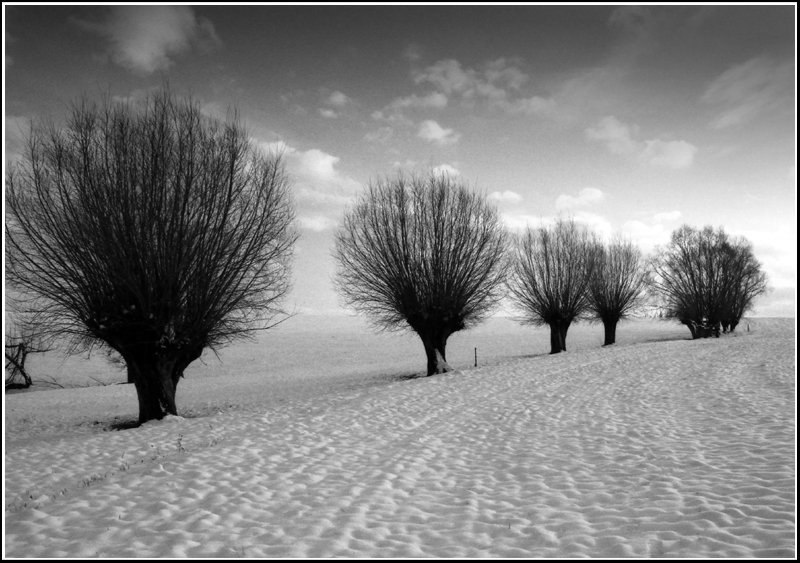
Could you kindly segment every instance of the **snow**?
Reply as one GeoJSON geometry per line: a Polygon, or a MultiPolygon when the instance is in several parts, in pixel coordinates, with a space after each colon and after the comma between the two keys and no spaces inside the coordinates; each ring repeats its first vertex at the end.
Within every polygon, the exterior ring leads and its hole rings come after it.
{"type": "MultiPolygon", "coordinates": [[[[239,344],[190,368],[178,388],[178,416],[119,431],[137,415],[135,390],[126,384],[8,394],[5,398],[5,555],[11,557],[782,557],[795,557],[795,332],[793,319],[753,319],[751,331],[706,340],[688,341],[689,331],[675,324],[648,320],[622,323],[613,347],[602,347],[602,326],[575,326],[567,337],[567,353],[549,356],[549,333],[499,318],[450,339],[447,356],[454,372],[426,378],[423,345],[410,335],[370,334],[359,321],[297,318],[252,342],[239,344]],[[479,368],[472,367],[477,345],[479,368]]],[[[50,358],[37,366],[59,381],[82,383],[78,371],[120,382],[125,376],[101,359],[63,362],[50,358]]]]}

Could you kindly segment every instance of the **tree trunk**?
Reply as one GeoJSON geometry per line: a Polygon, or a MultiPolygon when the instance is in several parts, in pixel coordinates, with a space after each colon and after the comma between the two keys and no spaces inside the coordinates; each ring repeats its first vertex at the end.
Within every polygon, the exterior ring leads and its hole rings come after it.
{"type": "Polygon", "coordinates": [[[693,322],[691,320],[689,321],[682,321],[689,329],[691,333],[692,337],[692,339],[697,339],[698,337],[697,331],[695,326],[693,322]]]}
{"type": "Polygon", "coordinates": [[[566,346],[565,344],[567,332],[571,322],[565,321],[555,321],[550,323],[551,337],[550,336],[551,344],[551,350],[550,354],[555,354],[566,350],[566,346]]]}
{"type": "Polygon", "coordinates": [[[732,333],[734,332],[736,327],[738,323],[738,321],[732,321],[729,326],[729,332],[732,333]]]}
{"type": "Polygon", "coordinates": [[[612,319],[603,319],[604,331],[604,346],[614,345],[615,341],[615,336],[618,320],[612,319]]]}
{"type": "Polygon", "coordinates": [[[136,388],[139,405],[139,424],[152,420],[158,420],[169,414],[177,415],[175,400],[175,395],[178,377],[175,376],[174,369],[176,362],[174,358],[159,358],[155,359],[143,358],[126,359],[129,379],[133,379],[136,388]]]}
{"type": "Polygon", "coordinates": [[[555,322],[550,324],[550,332],[551,350],[550,354],[556,354],[561,352],[561,336],[559,327],[558,323],[555,322]]]}
{"type": "Polygon", "coordinates": [[[452,369],[446,361],[446,348],[447,336],[437,336],[427,337],[421,336],[424,345],[427,358],[427,375],[446,373],[452,369]]]}

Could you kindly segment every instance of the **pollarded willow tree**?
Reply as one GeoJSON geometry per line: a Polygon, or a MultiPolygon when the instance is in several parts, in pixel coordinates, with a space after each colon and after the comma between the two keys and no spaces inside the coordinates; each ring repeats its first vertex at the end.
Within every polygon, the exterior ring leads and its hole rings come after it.
{"type": "Polygon", "coordinates": [[[268,326],[280,313],[280,299],[288,289],[288,268],[295,236],[287,177],[279,157],[264,154],[253,146],[244,128],[235,119],[224,123],[204,116],[195,101],[178,99],[165,90],[141,104],[95,103],[85,100],[74,105],[63,129],[55,126],[32,128],[23,160],[7,174],[7,281],[30,298],[28,308],[40,330],[71,338],[78,348],[105,345],[120,355],[137,390],[140,423],[176,413],[175,390],[186,368],[208,347],[214,348],[268,326]]]}
{"type": "Polygon", "coordinates": [[[450,371],[446,359],[446,343],[451,334],[473,325],[485,317],[500,298],[504,271],[506,236],[496,209],[488,204],[485,197],[475,194],[452,176],[432,174],[426,177],[398,177],[371,183],[355,206],[345,214],[343,223],[336,236],[335,257],[338,263],[336,284],[346,303],[384,329],[410,329],[420,336],[426,353],[428,375],[450,371]]]}
{"type": "Polygon", "coordinates": [[[756,260],[749,242],[742,238],[732,239],[721,228],[716,230],[709,226],[700,230],[685,225],[672,233],[671,242],[659,251],[652,264],[655,275],[654,288],[662,297],[666,306],[667,316],[678,320],[689,328],[693,338],[707,336],[710,328],[717,334],[720,326],[733,331],[744,313],[751,308],[756,297],[767,291],[766,275],[762,272],[760,263],[756,260]]]}
{"type": "Polygon", "coordinates": [[[529,228],[516,240],[515,254],[507,284],[511,296],[522,313],[524,322],[541,325],[547,324],[551,331],[551,354],[566,351],[566,337],[569,326],[589,309],[588,288],[594,265],[594,249],[592,239],[588,230],[578,225],[571,219],[560,218],[551,226],[533,230],[529,228]]]}
{"type": "Polygon", "coordinates": [[[619,321],[629,315],[641,302],[648,287],[649,280],[645,262],[639,249],[631,242],[618,239],[606,245],[598,242],[595,247],[594,266],[588,285],[588,299],[590,312],[604,324],[604,345],[610,345],[615,343],[616,328],[619,321]]]}

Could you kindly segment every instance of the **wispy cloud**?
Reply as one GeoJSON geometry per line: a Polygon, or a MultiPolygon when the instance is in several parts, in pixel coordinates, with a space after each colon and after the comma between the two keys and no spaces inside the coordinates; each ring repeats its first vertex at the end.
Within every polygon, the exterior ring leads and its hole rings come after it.
{"type": "Polygon", "coordinates": [[[685,141],[665,141],[656,139],[645,141],[645,146],[641,153],[641,158],[651,164],[677,169],[685,168],[691,165],[698,150],[694,145],[685,141]]]}
{"type": "Polygon", "coordinates": [[[496,191],[489,194],[488,199],[495,202],[500,203],[517,203],[522,201],[523,197],[516,192],[509,190],[501,191],[496,191]]]}
{"type": "Polygon", "coordinates": [[[674,211],[664,212],[658,213],[653,216],[653,221],[659,223],[668,222],[672,222],[676,221],[682,217],[682,212],[675,210],[674,211]]]}
{"type": "Polygon", "coordinates": [[[639,129],[637,125],[623,123],[613,116],[605,116],[596,125],[585,129],[585,135],[587,139],[603,144],[611,153],[634,157],[645,163],[676,169],[689,167],[693,162],[698,149],[695,145],[683,140],[670,140],[654,139],[642,141],[637,140],[639,129]]]}
{"type": "Polygon", "coordinates": [[[380,143],[385,144],[394,137],[394,131],[393,127],[389,126],[385,126],[369,132],[364,135],[364,140],[370,143],[380,143]]]}
{"type": "Polygon", "coordinates": [[[339,117],[339,114],[335,111],[329,108],[319,108],[318,111],[321,116],[330,119],[334,119],[339,117]]]}
{"type": "Polygon", "coordinates": [[[605,199],[605,195],[600,189],[589,187],[582,189],[577,196],[565,194],[560,195],[556,200],[556,209],[560,211],[574,210],[581,207],[585,207],[597,204],[605,199]]]}
{"type": "Polygon", "coordinates": [[[269,153],[282,155],[287,169],[294,181],[294,193],[300,205],[300,211],[309,215],[309,209],[314,210],[316,216],[328,216],[339,213],[342,207],[350,201],[360,188],[360,183],[339,169],[340,158],[316,148],[301,150],[291,146],[282,141],[266,143],[261,141],[260,146],[269,153]]]}
{"type": "Polygon", "coordinates": [[[461,136],[452,129],[444,128],[433,120],[426,120],[419,124],[418,133],[418,137],[437,145],[442,146],[456,144],[461,136]]]}
{"type": "Polygon", "coordinates": [[[605,116],[594,127],[586,128],[585,133],[586,137],[591,140],[600,142],[606,146],[609,151],[615,154],[631,154],[637,150],[637,144],[633,137],[638,133],[638,127],[625,124],[621,122],[614,116],[605,116]]]}
{"type": "Polygon", "coordinates": [[[340,91],[333,91],[326,99],[327,104],[334,107],[341,108],[347,105],[351,101],[349,97],[345,94],[340,91]]]}
{"type": "Polygon", "coordinates": [[[711,122],[714,128],[720,129],[744,124],[772,109],[780,107],[790,111],[795,107],[793,99],[794,91],[793,87],[795,63],[791,61],[780,62],[764,57],[757,57],[729,68],[711,82],[702,96],[703,101],[721,108],[720,112],[711,122]]]}
{"type": "Polygon", "coordinates": [[[335,228],[338,224],[335,219],[322,215],[313,215],[309,216],[305,215],[300,215],[298,219],[299,226],[303,229],[310,230],[316,232],[321,232],[335,228]]]}
{"type": "Polygon", "coordinates": [[[174,58],[195,49],[202,51],[207,51],[220,47],[222,43],[209,19],[197,16],[192,8],[187,6],[118,6],[109,9],[103,21],[72,20],[82,28],[105,37],[110,43],[108,53],[112,61],[132,71],[147,74],[168,69],[174,64],[174,58]]]}
{"type": "Polygon", "coordinates": [[[444,163],[433,167],[432,172],[437,175],[454,176],[458,176],[462,173],[454,166],[450,164],[444,163]]]}

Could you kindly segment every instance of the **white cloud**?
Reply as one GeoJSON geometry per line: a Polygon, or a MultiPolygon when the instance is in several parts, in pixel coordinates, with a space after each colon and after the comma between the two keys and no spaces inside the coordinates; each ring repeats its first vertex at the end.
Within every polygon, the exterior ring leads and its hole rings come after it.
{"type": "Polygon", "coordinates": [[[174,64],[174,58],[193,49],[207,51],[221,46],[221,41],[214,30],[214,26],[208,19],[196,16],[192,8],[187,6],[140,6],[117,6],[109,9],[105,20],[101,22],[74,20],[83,28],[105,37],[110,41],[109,54],[113,62],[130,70],[145,74],[166,70],[174,64]]]}
{"type": "Polygon", "coordinates": [[[793,84],[795,65],[794,61],[779,62],[765,57],[758,57],[736,65],[728,69],[712,81],[702,96],[704,102],[721,107],[721,111],[712,122],[712,127],[720,129],[744,124],[765,112],[778,107],[791,111],[795,107],[793,97],[794,93],[793,84]]]}
{"type": "Polygon", "coordinates": [[[445,163],[432,167],[432,172],[436,175],[459,176],[460,172],[455,166],[445,163]]]}
{"type": "Polygon", "coordinates": [[[337,221],[332,218],[322,215],[314,215],[310,216],[298,216],[298,223],[302,229],[310,230],[316,232],[320,232],[335,228],[337,225],[337,221]]]}
{"type": "Polygon", "coordinates": [[[560,195],[556,200],[556,208],[560,211],[575,209],[575,208],[588,206],[596,204],[600,202],[605,198],[605,194],[600,189],[588,187],[590,188],[584,188],[579,192],[578,196],[573,196],[565,194],[560,195]]]}
{"type": "Polygon", "coordinates": [[[339,114],[335,111],[328,108],[319,108],[318,112],[319,112],[321,116],[329,119],[333,119],[338,118],[339,114]]]}
{"type": "Polygon", "coordinates": [[[521,195],[513,191],[509,190],[502,191],[504,192],[496,191],[489,194],[488,199],[500,203],[517,203],[523,200],[521,195]]]}
{"type": "Polygon", "coordinates": [[[645,142],[645,146],[640,156],[646,161],[652,164],[678,169],[690,166],[698,149],[693,145],[685,141],[673,141],[649,140],[645,142]]]}
{"type": "Polygon", "coordinates": [[[652,252],[655,247],[667,244],[669,242],[672,230],[659,223],[647,223],[637,220],[631,220],[624,223],[622,227],[622,234],[628,237],[646,253],[652,252]]]}
{"type": "MultiPolygon", "coordinates": [[[[338,169],[340,158],[315,148],[303,151],[289,145],[282,141],[259,143],[262,149],[273,154],[282,154],[287,170],[291,176],[294,184],[293,191],[301,207],[301,211],[310,207],[316,208],[315,215],[321,215],[328,213],[339,213],[342,206],[348,203],[360,189],[360,183],[338,169]]],[[[305,213],[307,217],[315,214],[305,213]]]]}
{"type": "Polygon", "coordinates": [[[583,211],[579,211],[568,215],[559,215],[539,216],[522,213],[501,213],[501,219],[508,229],[517,231],[529,228],[534,229],[550,227],[560,219],[571,219],[576,223],[584,226],[594,233],[607,240],[612,236],[613,230],[610,222],[604,217],[600,215],[583,211]]]}
{"type": "Polygon", "coordinates": [[[682,217],[682,213],[676,210],[674,211],[664,212],[658,213],[653,216],[652,220],[657,223],[668,222],[672,222],[676,221],[682,217]]]}
{"type": "Polygon", "coordinates": [[[328,96],[327,100],[327,104],[331,106],[340,108],[345,106],[350,102],[350,98],[342,92],[338,91],[334,91],[328,96]]]}
{"type": "Polygon", "coordinates": [[[500,216],[502,221],[508,229],[515,231],[520,231],[529,227],[532,228],[538,228],[552,222],[552,219],[549,220],[540,216],[521,213],[501,213],[500,216]]]}
{"type": "Polygon", "coordinates": [[[606,116],[599,121],[596,126],[585,129],[586,138],[604,144],[609,151],[615,154],[633,156],[649,164],[668,167],[676,169],[685,168],[691,165],[698,150],[696,146],[686,141],[653,139],[641,142],[636,139],[639,129],[637,125],[630,125],[622,122],[613,116],[606,116]]]}
{"type": "Polygon", "coordinates": [[[586,137],[591,140],[603,143],[613,154],[631,154],[637,150],[637,144],[634,140],[634,136],[638,131],[638,127],[625,124],[621,122],[613,116],[606,116],[600,120],[596,126],[585,130],[586,137]]]}
{"type": "Polygon", "coordinates": [[[436,121],[430,120],[421,122],[418,131],[418,136],[427,141],[441,146],[453,144],[457,143],[461,135],[457,133],[452,129],[441,127],[436,121]]]}

